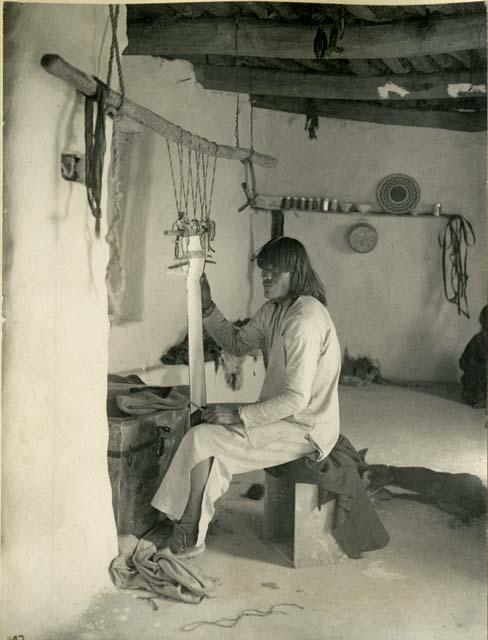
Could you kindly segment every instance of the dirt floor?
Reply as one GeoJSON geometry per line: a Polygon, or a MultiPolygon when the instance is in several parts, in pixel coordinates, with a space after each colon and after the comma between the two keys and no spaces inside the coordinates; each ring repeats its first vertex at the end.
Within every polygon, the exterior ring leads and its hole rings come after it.
{"type": "MultiPolygon", "coordinates": [[[[207,552],[193,561],[219,584],[215,596],[193,605],[159,599],[152,605],[132,593],[106,589],[73,628],[49,640],[177,640],[183,638],[219,640],[233,638],[259,640],[278,637],[282,640],[479,640],[486,638],[486,599],[485,520],[471,527],[451,527],[449,515],[432,506],[394,498],[378,504],[378,512],[392,539],[385,549],[367,554],[360,560],[348,560],[336,565],[295,570],[263,542],[261,535],[263,501],[253,501],[243,496],[251,483],[263,481],[264,473],[258,472],[235,477],[230,491],[221,502],[216,533],[207,537],[207,552]],[[270,614],[238,617],[246,609],[255,609],[270,614]],[[206,624],[226,617],[229,628],[206,624]],[[191,631],[182,630],[183,625],[206,621],[191,631]]],[[[456,390],[445,386],[394,387],[374,385],[362,388],[341,387],[342,430],[358,449],[368,447],[369,462],[409,466],[425,466],[439,470],[475,473],[486,483],[486,431],[484,411],[471,409],[459,402],[456,390]]]]}

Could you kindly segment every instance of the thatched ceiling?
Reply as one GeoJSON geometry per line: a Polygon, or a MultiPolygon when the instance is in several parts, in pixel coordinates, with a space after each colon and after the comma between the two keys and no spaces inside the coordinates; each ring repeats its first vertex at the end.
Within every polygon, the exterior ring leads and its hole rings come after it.
{"type": "Polygon", "coordinates": [[[168,59],[181,58],[193,63],[198,80],[205,88],[250,94],[257,107],[302,113],[308,111],[312,102],[319,115],[394,124],[425,126],[472,131],[486,129],[486,8],[483,2],[456,4],[405,6],[373,6],[253,2],[222,2],[149,5],[128,5],[128,46],[125,55],[151,55],[168,59]],[[343,38],[335,40],[334,29],[344,29],[343,38]]]}

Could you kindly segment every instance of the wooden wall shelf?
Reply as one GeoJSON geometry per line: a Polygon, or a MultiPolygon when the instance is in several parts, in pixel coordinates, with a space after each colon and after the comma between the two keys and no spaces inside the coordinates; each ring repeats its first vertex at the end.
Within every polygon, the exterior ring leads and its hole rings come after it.
{"type": "Polygon", "coordinates": [[[346,216],[352,218],[384,217],[405,218],[409,218],[413,219],[420,218],[448,218],[459,214],[453,214],[443,213],[436,215],[431,212],[408,213],[400,214],[391,213],[380,211],[371,211],[367,213],[362,213],[355,211],[346,213],[339,211],[334,212],[315,209],[283,208],[282,204],[284,196],[278,196],[261,194],[257,194],[251,206],[254,210],[267,212],[276,211],[284,213],[291,212],[295,214],[305,213],[306,214],[315,214],[321,216],[346,216]]]}

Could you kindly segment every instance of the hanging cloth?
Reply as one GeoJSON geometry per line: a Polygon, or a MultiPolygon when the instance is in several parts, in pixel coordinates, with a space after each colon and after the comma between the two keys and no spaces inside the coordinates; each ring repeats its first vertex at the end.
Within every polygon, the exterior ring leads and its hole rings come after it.
{"type": "Polygon", "coordinates": [[[86,186],[89,205],[95,220],[95,229],[96,237],[100,236],[102,185],[103,167],[106,147],[105,126],[105,107],[106,89],[104,84],[98,79],[94,78],[97,84],[97,90],[94,96],[86,96],[85,101],[85,147],[86,169],[86,186]],[[96,118],[94,127],[94,109],[96,103],[96,118]]]}

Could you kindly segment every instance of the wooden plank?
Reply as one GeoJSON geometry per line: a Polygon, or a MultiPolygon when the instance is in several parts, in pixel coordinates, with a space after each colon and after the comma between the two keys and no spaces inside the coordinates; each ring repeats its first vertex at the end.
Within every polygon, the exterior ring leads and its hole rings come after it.
{"type": "MultiPolygon", "coordinates": [[[[486,25],[481,14],[458,17],[444,17],[431,20],[428,25],[422,26],[424,21],[411,20],[406,23],[398,23],[369,26],[352,26],[346,30],[341,46],[342,50],[329,53],[330,58],[354,59],[406,57],[426,54],[447,53],[485,46],[486,38],[486,25]]],[[[204,54],[235,55],[235,22],[230,19],[202,19],[191,20],[155,20],[150,24],[128,23],[128,48],[123,52],[127,55],[150,55],[154,56],[177,55],[185,57],[204,54]]],[[[316,32],[316,26],[293,24],[286,24],[260,20],[244,19],[239,22],[238,37],[238,53],[244,56],[313,59],[313,43],[316,32]]]]}
{"type": "Polygon", "coordinates": [[[200,66],[194,66],[197,81],[206,88],[214,90],[267,95],[329,99],[373,100],[432,99],[461,97],[461,92],[454,91],[451,87],[461,87],[464,93],[472,86],[471,95],[486,95],[485,77],[483,73],[460,72],[438,75],[424,75],[410,74],[402,76],[368,76],[333,75],[314,73],[303,73],[267,70],[246,67],[200,66]]]}
{"type": "MultiPolygon", "coordinates": [[[[129,118],[171,141],[178,142],[186,147],[202,151],[211,156],[242,161],[252,156],[254,164],[272,168],[277,166],[277,160],[272,157],[247,149],[221,145],[191,133],[174,124],[151,111],[126,98],[123,105],[122,114],[124,118],[129,118]]],[[[97,88],[96,80],[82,71],[70,65],[59,56],[52,54],[47,54],[42,57],[41,66],[49,73],[65,81],[78,91],[88,96],[95,95],[97,88]]],[[[106,108],[117,111],[121,98],[120,94],[110,90],[106,97],[106,108]]]]}
{"type": "MultiPolygon", "coordinates": [[[[486,112],[468,113],[414,109],[397,109],[361,103],[328,101],[328,102],[317,101],[317,109],[319,116],[337,119],[361,121],[389,125],[425,127],[471,132],[476,131],[483,131],[487,129],[486,112]]],[[[277,98],[266,96],[254,96],[254,104],[255,108],[264,108],[292,113],[305,114],[306,110],[306,101],[294,98],[277,98]]],[[[263,204],[272,204],[263,201],[263,204]]]]}

